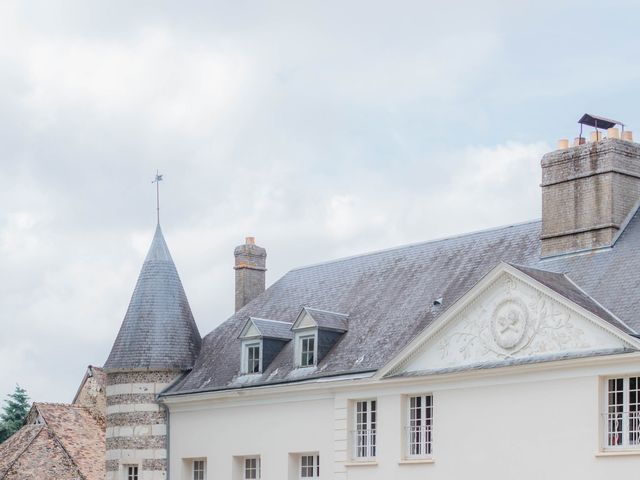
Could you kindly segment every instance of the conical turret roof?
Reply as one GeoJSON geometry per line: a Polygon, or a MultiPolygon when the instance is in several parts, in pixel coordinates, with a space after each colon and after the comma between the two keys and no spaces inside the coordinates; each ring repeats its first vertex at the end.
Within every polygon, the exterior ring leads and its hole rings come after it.
{"type": "Polygon", "coordinates": [[[193,317],[186,295],[159,225],[158,225],[150,248],[141,270],[127,311],[118,334],[104,368],[108,370],[131,370],[144,369],[157,370],[168,369],[187,370],[192,368],[200,349],[201,338],[193,317]]]}

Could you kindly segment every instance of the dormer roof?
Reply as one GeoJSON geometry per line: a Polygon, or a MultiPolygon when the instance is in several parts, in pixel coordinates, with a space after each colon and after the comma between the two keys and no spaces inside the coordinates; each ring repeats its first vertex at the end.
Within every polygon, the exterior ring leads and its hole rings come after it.
{"type": "Polygon", "coordinates": [[[109,356],[104,366],[105,370],[160,370],[167,369],[184,371],[191,369],[200,350],[201,338],[180,279],[159,225],[158,224],[151,246],[144,262],[127,311],[109,356]]]}
{"type": "Polygon", "coordinates": [[[328,330],[340,332],[346,332],[348,329],[348,320],[349,316],[346,314],[340,313],[317,309],[305,306],[301,310],[296,320],[291,328],[294,331],[310,327],[315,327],[322,330],[328,330]]]}
{"type": "Polygon", "coordinates": [[[242,339],[255,338],[268,338],[282,340],[291,340],[293,337],[293,333],[291,329],[292,324],[287,322],[258,318],[254,317],[250,317],[247,321],[241,333],[238,338],[242,339]]]}

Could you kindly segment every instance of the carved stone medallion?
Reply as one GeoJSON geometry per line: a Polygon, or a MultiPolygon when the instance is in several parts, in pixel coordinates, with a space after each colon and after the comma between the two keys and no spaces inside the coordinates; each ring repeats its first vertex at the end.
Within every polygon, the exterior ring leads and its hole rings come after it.
{"type": "Polygon", "coordinates": [[[514,349],[521,341],[526,333],[528,320],[528,310],[525,304],[521,301],[517,299],[507,299],[498,304],[494,310],[492,317],[491,328],[494,340],[498,346],[506,350],[514,349]]]}

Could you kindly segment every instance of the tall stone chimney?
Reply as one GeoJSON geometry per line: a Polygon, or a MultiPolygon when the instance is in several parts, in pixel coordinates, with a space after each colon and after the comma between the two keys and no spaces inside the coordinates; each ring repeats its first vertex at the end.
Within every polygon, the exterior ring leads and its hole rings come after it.
{"type": "Polygon", "coordinates": [[[582,136],[576,140],[573,147],[567,148],[568,141],[559,142],[560,149],[544,155],[541,162],[542,170],[542,213],[541,256],[546,257],[612,246],[622,228],[640,200],[640,144],[633,142],[631,132],[625,132],[620,140],[616,128],[610,128],[607,138],[602,138],[600,131],[587,144],[582,136]]]}
{"type": "Polygon", "coordinates": [[[236,247],[234,251],[235,261],[235,310],[236,312],[260,294],[265,291],[266,254],[266,250],[256,245],[254,237],[247,237],[244,244],[236,247]]]}

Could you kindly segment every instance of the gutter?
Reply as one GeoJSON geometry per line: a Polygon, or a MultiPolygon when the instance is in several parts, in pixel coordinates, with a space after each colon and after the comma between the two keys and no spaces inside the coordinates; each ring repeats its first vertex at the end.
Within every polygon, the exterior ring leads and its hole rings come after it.
{"type": "MultiPolygon", "coordinates": [[[[225,392],[246,389],[254,389],[291,384],[310,383],[318,383],[324,381],[331,381],[340,380],[336,377],[346,377],[354,375],[360,375],[370,373],[375,373],[379,369],[368,369],[339,374],[321,376],[309,377],[297,380],[284,380],[266,383],[251,384],[229,387],[225,386],[206,389],[195,389],[173,392],[161,393],[156,396],[159,399],[194,394],[225,392]]],[[[170,390],[171,385],[164,390],[170,390]]]]}

